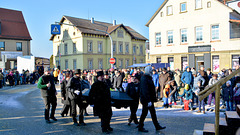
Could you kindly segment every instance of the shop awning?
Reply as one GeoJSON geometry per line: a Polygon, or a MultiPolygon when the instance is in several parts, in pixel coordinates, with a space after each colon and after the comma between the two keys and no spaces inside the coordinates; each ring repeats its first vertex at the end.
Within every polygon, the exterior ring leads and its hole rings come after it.
{"type": "Polygon", "coordinates": [[[137,64],[134,64],[130,66],[127,67],[134,67],[132,68],[137,67],[145,67],[151,65],[150,63],[141,63],[137,64]]]}

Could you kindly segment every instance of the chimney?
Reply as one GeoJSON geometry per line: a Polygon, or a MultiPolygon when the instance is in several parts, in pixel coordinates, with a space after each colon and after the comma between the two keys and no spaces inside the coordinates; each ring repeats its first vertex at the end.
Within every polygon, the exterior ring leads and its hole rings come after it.
{"type": "Polygon", "coordinates": [[[91,20],[91,23],[94,24],[94,18],[92,16],[91,20]]]}
{"type": "Polygon", "coordinates": [[[113,20],[113,26],[117,25],[116,24],[116,20],[113,20]]]}

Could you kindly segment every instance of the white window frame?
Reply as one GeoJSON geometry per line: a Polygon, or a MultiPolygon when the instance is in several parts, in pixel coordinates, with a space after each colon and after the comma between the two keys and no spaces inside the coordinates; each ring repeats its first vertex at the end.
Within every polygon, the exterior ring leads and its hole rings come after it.
{"type": "Polygon", "coordinates": [[[98,42],[98,52],[101,53],[103,52],[103,43],[102,42],[98,42]]]}
{"type": "Polygon", "coordinates": [[[77,50],[76,52],[76,43],[73,43],[73,54],[76,54],[77,50]]]}
{"type": "Polygon", "coordinates": [[[93,59],[89,59],[88,62],[88,67],[89,69],[93,69],[93,59]]]}
{"type": "Polygon", "coordinates": [[[156,46],[159,45],[161,45],[161,32],[159,32],[155,34],[156,40],[156,46]]]}
{"type": "Polygon", "coordinates": [[[129,53],[129,43],[126,43],[126,47],[125,45],[126,49],[125,47],[126,51],[124,52],[129,53]]]}
{"type": "Polygon", "coordinates": [[[98,67],[99,69],[103,69],[103,59],[99,59],[98,62],[98,67]]]}
{"type": "Polygon", "coordinates": [[[185,2],[181,3],[180,4],[180,10],[181,14],[182,12],[186,12],[187,10],[187,3],[185,2]],[[185,9],[184,11],[182,5],[185,5],[185,9]]]}
{"type": "Polygon", "coordinates": [[[167,14],[168,16],[173,15],[173,6],[171,5],[169,6],[167,6],[167,14]]]}
{"type": "Polygon", "coordinates": [[[66,42],[64,45],[64,54],[67,55],[68,53],[68,44],[66,42]]]}
{"type": "Polygon", "coordinates": [[[93,42],[92,41],[88,41],[87,45],[89,46],[87,46],[88,52],[93,52],[93,42]]]}
{"type": "Polygon", "coordinates": [[[118,37],[123,38],[124,36],[123,37],[124,33],[123,30],[118,30],[118,37]]]}
{"type": "Polygon", "coordinates": [[[195,37],[196,37],[195,41],[198,42],[202,42],[203,40],[203,27],[202,26],[199,26],[195,27],[195,37]],[[201,40],[197,40],[200,38],[201,38],[201,40]],[[200,36],[200,37],[199,38],[199,36],[200,36]]]}
{"type": "Polygon", "coordinates": [[[22,42],[16,42],[16,50],[18,51],[22,51],[22,42]],[[18,45],[20,45],[20,50],[18,46],[18,45]]]}
{"type": "Polygon", "coordinates": [[[119,42],[119,53],[123,53],[123,43],[121,42],[119,42]]]}
{"type": "Polygon", "coordinates": [[[65,69],[66,71],[69,67],[68,64],[68,60],[65,60],[65,69]]]}
{"type": "Polygon", "coordinates": [[[187,35],[187,29],[185,28],[180,30],[181,36],[181,43],[187,43],[188,42],[187,35]],[[186,35],[185,37],[183,36],[186,35]]]}
{"type": "Polygon", "coordinates": [[[129,64],[129,59],[126,59],[125,66],[125,68],[128,68],[129,64]]]}
{"type": "Polygon", "coordinates": [[[202,0],[195,0],[195,9],[201,9],[202,7],[202,0]]]}
{"type": "Polygon", "coordinates": [[[133,54],[136,54],[137,50],[136,52],[136,45],[133,45],[133,54]]]}
{"type": "Polygon", "coordinates": [[[173,44],[173,37],[174,39],[173,34],[173,30],[169,30],[171,31],[167,31],[167,34],[168,44],[173,44]],[[172,37],[172,41],[171,39],[172,37]],[[170,41],[171,41],[171,42],[170,43],[170,41]]]}
{"type": "Polygon", "coordinates": [[[220,39],[219,30],[219,24],[215,24],[217,25],[211,25],[211,40],[214,41],[215,40],[219,40],[220,39]],[[217,26],[217,28],[212,28],[215,26],[217,26]]]}

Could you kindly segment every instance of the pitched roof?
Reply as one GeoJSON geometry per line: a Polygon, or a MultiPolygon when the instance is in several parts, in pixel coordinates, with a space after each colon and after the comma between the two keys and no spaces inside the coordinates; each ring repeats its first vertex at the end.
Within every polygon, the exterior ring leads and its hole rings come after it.
{"type": "MultiPolygon", "coordinates": [[[[148,24],[144,25],[148,27],[149,25],[156,16],[165,5],[169,0],[165,0],[162,4],[157,10],[147,23],[148,24]]],[[[215,0],[221,3],[225,6],[232,10],[233,10],[233,9],[226,5],[222,2],[224,0],[215,0]]]]}
{"type": "MultiPolygon", "coordinates": [[[[69,21],[75,26],[77,27],[80,32],[87,34],[91,34],[102,35],[106,36],[106,33],[101,31],[104,31],[108,32],[110,34],[120,27],[123,27],[130,35],[133,39],[146,40],[148,39],[146,38],[128,26],[124,26],[123,24],[114,25],[110,23],[102,22],[98,21],[94,21],[94,23],[91,23],[91,20],[84,19],[78,18],[67,16],[63,16],[60,22],[62,24],[65,19],[69,21]],[[102,30],[100,31],[97,30],[102,30]]],[[[53,37],[56,35],[52,35],[50,39],[51,40],[53,40],[53,37]]]]}
{"type": "Polygon", "coordinates": [[[12,10],[8,9],[0,8],[0,13],[1,31],[0,38],[5,39],[13,39],[28,40],[32,40],[31,36],[30,35],[24,19],[23,15],[21,11],[12,10]]]}

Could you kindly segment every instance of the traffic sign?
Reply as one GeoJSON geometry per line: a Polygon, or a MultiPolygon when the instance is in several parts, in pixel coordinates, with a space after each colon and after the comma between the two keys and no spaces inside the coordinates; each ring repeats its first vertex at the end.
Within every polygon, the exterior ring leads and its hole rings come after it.
{"type": "Polygon", "coordinates": [[[110,64],[115,64],[116,63],[116,59],[114,58],[110,58],[109,61],[110,64]]]}
{"type": "Polygon", "coordinates": [[[61,33],[61,29],[59,28],[62,27],[58,24],[52,24],[51,27],[51,34],[54,35],[59,35],[61,33]]]}

